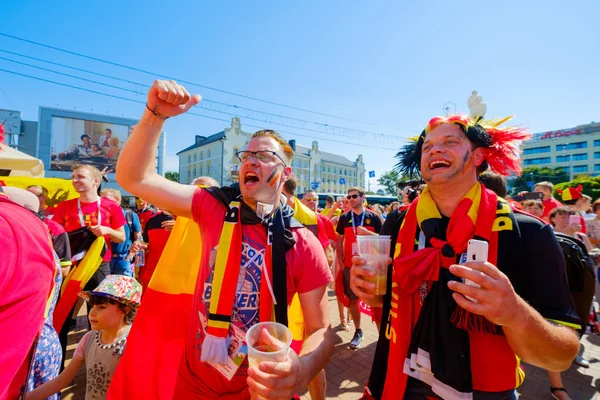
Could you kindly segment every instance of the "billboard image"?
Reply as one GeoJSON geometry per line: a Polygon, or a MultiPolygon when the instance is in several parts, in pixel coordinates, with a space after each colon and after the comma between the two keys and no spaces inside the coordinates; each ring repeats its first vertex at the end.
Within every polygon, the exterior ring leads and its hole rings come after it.
{"type": "Polygon", "coordinates": [[[91,164],[100,170],[107,168],[114,171],[120,152],[129,134],[129,129],[128,125],[122,125],[78,119],[53,116],[51,120],[51,158],[50,169],[57,171],[70,171],[73,164],[91,164]]]}

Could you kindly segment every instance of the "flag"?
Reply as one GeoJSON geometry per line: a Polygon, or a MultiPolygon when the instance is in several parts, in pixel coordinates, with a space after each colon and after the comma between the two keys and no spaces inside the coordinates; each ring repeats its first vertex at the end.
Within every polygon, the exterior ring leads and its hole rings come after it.
{"type": "Polygon", "coordinates": [[[375,171],[369,171],[369,178],[375,178],[375,171]]]}
{"type": "Polygon", "coordinates": [[[94,241],[81,260],[70,272],[64,280],[62,285],[60,298],[55,308],[53,315],[53,325],[56,331],[59,332],[70,313],[77,300],[79,299],[78,294],[84,287],[91,278],[101,264],[105,246],[105,240],[103,236],[99,236],[94,241]]]}
{"type": "Polygon", "coordinates": [[[194,221],[179,216],[174,227],[146,291],[129,334],[126,349],[113,376],[107,399],[123,399],[172,400],[180,363],[184,352],[188,324],[193,302],[193,296],[201,259],[201,247],[199,227],[194,221]]]}

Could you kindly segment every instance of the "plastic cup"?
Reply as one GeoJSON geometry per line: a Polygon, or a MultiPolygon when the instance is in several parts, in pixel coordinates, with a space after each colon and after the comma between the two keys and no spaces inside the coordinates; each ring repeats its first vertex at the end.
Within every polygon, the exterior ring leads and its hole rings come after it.
{"type": "Polygon", "coordinates": [[[386,294],[388,261],[390,253],[391,237],[388,235],[359,235],[357,239],[358,252],[360,257],[366,260],[365,268],[375,272],[377,274],[372,278],[366,278],[371,282],[375,283],[376,287],[374,291],[375,295],[382,295],[386,294]]]}
{"type": "Polygon", "coordinates": [[[292,333],[285,325],[275,322],[262,322],[254,325],[246,332],[246,340],[248,347],[248,359],[250,367],[257,367],[262,362],[281,362],[285,361],[292,341],[292,333]]]}

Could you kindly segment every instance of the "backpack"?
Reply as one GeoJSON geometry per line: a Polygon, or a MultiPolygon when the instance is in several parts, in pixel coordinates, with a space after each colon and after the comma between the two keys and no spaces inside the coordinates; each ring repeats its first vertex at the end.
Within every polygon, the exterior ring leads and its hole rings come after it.
{"type": "Polygon", "coordinates": [[[595,269],[597,265],[596,258],[591,256],[582,242],[575,237],[555,232],[555,235],[563,252],[565,263],[568,282],[575,309],[582,322],[582,329],[579,334],[585,333],[585,323],[588,319],[590,309],[595,291],[595,279],[596,281],[595,269]]]}
{"type": "Polygon", "coordinates": [[[128,209],[125,213],[125,217],[129,228],[129,238],[131,243],[135,242],[136,240],[136,235],[134,230],[133,221],[133,212],[129,210],[128,209]]]}

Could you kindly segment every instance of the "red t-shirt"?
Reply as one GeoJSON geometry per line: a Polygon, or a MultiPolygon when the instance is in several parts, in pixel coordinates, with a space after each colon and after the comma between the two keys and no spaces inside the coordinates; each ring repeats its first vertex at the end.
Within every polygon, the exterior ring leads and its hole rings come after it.
{"type": "MultiPolygon", "coordinates": [[[[189,399],[198,398],[221,398],[225,395],[248,397],[246,380],[248,364],[246,359],[230,381],[208,364],[200,361],[200,356],[204,332],[199,316],[201,310],[207,310],[211,296],[214,264],[226,208],[206,191],[199,188],[194,195],[192,206],[194,220],[199,224],[202,240],[202,250],[201,271],[198,275],[193,306],[186,343],[186,353],[181,365],[176,392],[176,396],[189,399]]],[[[260,224],[242,226],[242,260],[236,298],[232,315],[232,324],[244,331],[259,321],[260,289],[261,273],[267,241],[266,228],[260,224]]],[[[288,306],[295,293],[305,293],[326,285],[332,278],[324,254],[318,241],[309,230],[302,228],[291,230],[297,244],[286,253],[288,306]]]]}
{"type": "Polygon", "coordinates": [[[364,214],[357,215],[351,210],[341,216],[338,222],[337,228],[337,233],[344,236],[343,247],[343,260],[346,267],[350,268],[352,265],[352,258],[356,249],[353,249],[356,240],[355,227],[361,226],[372,232],[379,233],[382,227],[381,220],[377,214],[369,210],[364,210],[364,214]],[[352,223],[352,218],[354,218],[354,226],[352,223]]]}
{"type": "Polygon", "coordinates": [[[563,204],[554,198],[552,196],[551,198],[542,202],[544,208],[543,210],[542,219],[544,219],[548,222],[548,217],[550,213],[553,209],[558,207],[563,206],[563,204]]]}
{"type": "MultiPolygon", "coordinates": [[[[71,232],[82,227],[78,209],[78,198],[64,201],[57,205],[52,220],[64,226],[67,232],[71,232]]],[[[101,225],[117,230],[125,225],[126,221],[125,217],[121,208],[116,202],[107,198],[100,198],[100,219],[101,225]]],[[[94,226],[98,224],[98,207],[97,202],[81,202],[81,209],[84,226],[94,226]]],[[[109,262],[111,258],[111,243],[109,235],[105,235],[107,250],[103,258],[103,262],[109,262]]]]}
{"type": "MultiPolygon", "coordinates": [[[[337,241],[337,236],[333,224],[329,218],[321,214],[317,214],[319,235],[320,237],[322,231],[324,232],[323,236],[325,236],[327,241],[327,245],[330,245],[329,240],[337,241]]],[[[322,243],[324,242],[320,239],[319,239],[322,243]]]]}
{"type": "Polygon", "coordinates": [[[53,283],[55,267],[50,238],[47,227],[32,212],[9,200],[4,195],[0,195],[0,247],[1,251],[0,274],[0,353],[2,361],[0,371],[0,399],[14,399],[18,397],[20,387],[25,380],[29,364],[27,358],[35,337],[40,330],[44,320],[44,311],[53,283]]]}

